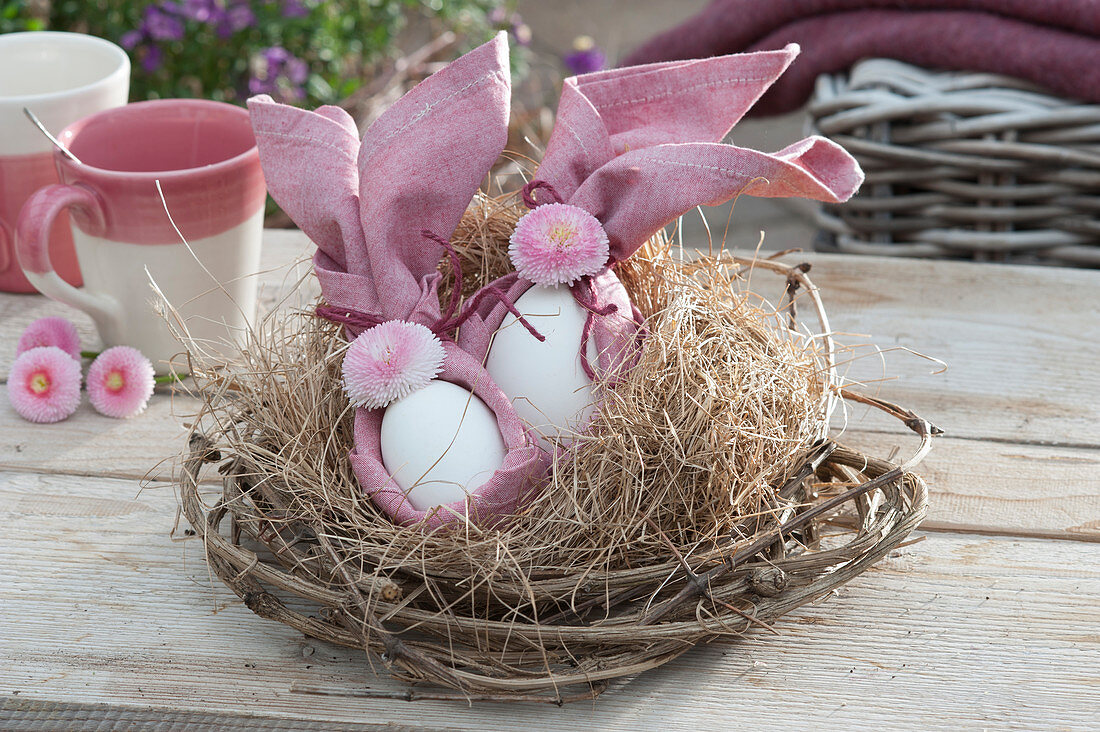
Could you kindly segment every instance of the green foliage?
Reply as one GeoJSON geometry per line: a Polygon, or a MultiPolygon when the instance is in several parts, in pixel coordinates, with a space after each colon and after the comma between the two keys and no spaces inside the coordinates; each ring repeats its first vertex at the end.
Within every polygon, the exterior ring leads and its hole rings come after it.
{"type": "Polygon", "coordinates": [[[45,28],[90,33],[113,41],[127,48],[133,62],[131,99],[198,97],[240,103],[253,93],[268,93],[280,100],[310,107],[338,102],[354,93],[367,80],[372,66],[385,57],[395,55],[398,35],[412,14],[428,15],[438,30],[453,29],[468,48],[489,38],[497,28],[510,28],[514,0],[493,0],[141,0],[0,0],[0,32],[45,28]]]}
{"type": "Polygon", "coordinates": [[[46,20],[33,12],[26,0],[0,0],[0,33],[24,31],[42,30],[46,28],[46,20]]]}

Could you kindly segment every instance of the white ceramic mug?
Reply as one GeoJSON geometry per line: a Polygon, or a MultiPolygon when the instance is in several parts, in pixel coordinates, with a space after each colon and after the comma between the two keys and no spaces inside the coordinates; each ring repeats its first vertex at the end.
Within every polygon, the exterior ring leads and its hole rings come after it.
{"type": "MultiPolygon", "coordinates": [[[[105,40],[82,34],[38,31],[0,35],[0,290],[14,292],[34,292],[17,264],[14,252],[14,228],[18,214],[24,202],[35,190],[58,181],[51,142],[25,118],[23,108],[30,109],[50,131],[56,132],[84,117],[99,111],[124,105],[127,101],[131,64],[123,49],[105,40]]],[[[67,222],[62,222],[51,235],[51,256],[58,272],[68,282],[79,285],[81,280],[67,222]]]]}
{"type": "Polygon", "coordinates": [[[191,338],[212,353],[231,355],[233,344],[254,319],[266,189],[248,113],[241,107],[204,100],[156,100],[105,111],[71,124],[57,136],[81,161],[77,163],[59,152],[54,155],[64,185],[51,185],[34,193],[21,210],[16,233],[18,259],[29,281],[45,295],[89,313],[106,345],[131,345],[146,354],[161,374],[169,370],[169,362],[183,350],[157,308],[151,279],[178,313],[191,338]],[[71,213],[73,240],[85,287],[71,287],[55,272],[46,243],[55,218],[66,209],[71,213]],[[184,239],[172,228],[173,219],[184,239]]]}

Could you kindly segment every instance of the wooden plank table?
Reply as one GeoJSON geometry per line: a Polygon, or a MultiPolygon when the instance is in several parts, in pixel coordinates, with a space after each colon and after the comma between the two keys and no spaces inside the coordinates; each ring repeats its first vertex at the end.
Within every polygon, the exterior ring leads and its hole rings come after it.
{"type": "MultiPolygon", "coordinates": [[[[27,424],[0,398],[0,729],[124,728],[315,729],[611,729],[966,728],[1095,729],[1100,701],[1100,271],[807,255],[837,331],[846,342],[913,348],[947,361],[948,371],[899,350],[883,356],[894,379],[871,387],[948,430],[922,468],[931,488],[931,506],[921,542],[903,548],[825,601],[799,610],[779,622],[780,637],[760,634],[696,649],[668,665],[613,688],[595,702],[558,707],[399,700],[403,686],[373,674],[360,653],[323,644],[253,615],[207,571],[200,545],[175,526],[177,499],[168,480],[196,403],[180,391],[158,393],[145,416],[125,421],[105,419],[86,406],[61,425],[27,424]]],[[[269,231],[261,301],[272,308],[307,267],[299,262],[311,245],[297,232],[269,231]]],[[[37,316],[65,313],[95,342],[90,322],[38,296],[0,295],[0,378],[6,377],[19,331],[37,316]]],[[[847,415],[844,440],[881,456],[912,445],[898,427],[855,408],[847,415]]],[[[855,360],[848,376],[870,382],[882,376],[878,357],[855,360]]]]}

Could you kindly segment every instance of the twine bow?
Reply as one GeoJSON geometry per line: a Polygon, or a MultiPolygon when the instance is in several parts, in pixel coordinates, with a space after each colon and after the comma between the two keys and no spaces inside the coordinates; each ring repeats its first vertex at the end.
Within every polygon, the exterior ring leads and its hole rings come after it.
{"type": "MultiPolygon", "coordinates": [[[[578,352],[582,369],[589,379],[595,380],[596,376],[587,356],[587,347],[596,317],[606,317],[618,312],[618,307],[613,302],[601,307],[591,276],[583,276],[570,289],[575,301],[587,311],[578,352]]],[[[531,209],[550,203],[563,203],[564,199],[549,182],[536,179],[527,183],[521,190],[521,196],[524,204],[531,209]],[[550,201],[536,199],[535,193],[542,190],[550,201]]],[[[636,307],[632,307],[631,317],[639,327],[639,339],[645,338],[644,319],[636,307]]]]}
{"type": "MultiPolygon", "coordinates": [[[[475,313],[481,302],[487,297],[493,297],[503,304],[538,341],[545,342],[545,336],[538,332],[520,312],[504,290],[495,286],[488,286],[479,290],[459,312],[463,280],[463,274],[459,257],[450,241],[426,229],[421,231],[423,237],[443,247],[450,261],[454,278],[454,285],[446,308],[436,322],[429,327],[436,335],[447,338],[475,313]]],[[[352,309],[320,304],[315,309],[315,315],[324,319],[360,330],[365,330],[385,322],[381,316],[352,309]]]]}
{"type": "Polygon", "coordinates": [[[527,183],[521,190],[521,196],[524,203],[529,209],[533,209],[539,206],[550,202],[557,203],[564,203],[564,199],[549,182],[535,179],[527,183]],[[547,195],[553,201],[536,201],[534,194],[540,189],[546,191],[547,195]]]}

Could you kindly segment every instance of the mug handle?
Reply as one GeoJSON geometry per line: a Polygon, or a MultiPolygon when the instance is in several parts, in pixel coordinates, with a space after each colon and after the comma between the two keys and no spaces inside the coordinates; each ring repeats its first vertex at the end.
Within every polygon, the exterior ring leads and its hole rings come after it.
{"type": "Polygon", "coordinates": [[[120,303],[110,296],[76,288],[64,281],[54,270],[49,254],[49,236],[56,217],[67,208],[72,208],[74,217],[80,217],[86,231],[94,235],[103,233],[106,228],[103,208],[96,194],[82,185],[52,184],[36,191],[23,205],[15,227],[15,253],[26,277],[39,292],[58,301],[88,313],[98,325],[102,323],[120,324],[122,312],[120,303]]]}

